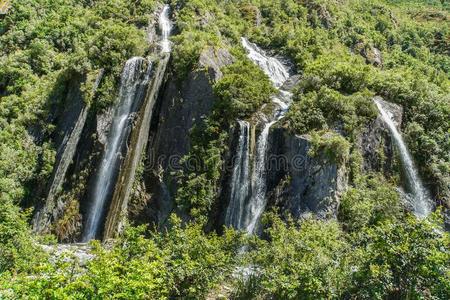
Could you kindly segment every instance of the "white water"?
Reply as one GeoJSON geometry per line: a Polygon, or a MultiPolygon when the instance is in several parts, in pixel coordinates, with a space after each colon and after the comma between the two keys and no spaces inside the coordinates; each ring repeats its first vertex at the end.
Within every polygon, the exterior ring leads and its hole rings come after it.
{"type": "Polygon", "coordinates": [[[431,201],[427,191],[421,181],[411,156],[405,144],[401,135],[398,131],[389,112],[384,108],[381,102],[377,99],[374,99],[384,121],[388,126],[397,147],[400,153],[400,157],[406,178],[411,194],[412,208],[415,215],[419,217],[426,217],[431,212],[432,208],[431,201]]]}
{"type": "Polygon", "coordinates": [[[96,237],[103,214],[105,203],[114,185],[118,165],[120,162],[122,148],[127,138],[129,125],[132,118],[130,115],[132,112],[134,100],[138,97],[142,87],[146,85],[150,77],[151,67],[150,63],[142,57],[134,57],[126,62],[122,73],[119,97],[119,102],[115,110],[107,141],[106,148],[96,175],[96,180],[92,195],[92,202],[86,223],[84,228],[83,241],[86,242],[96,237]],[[143,77],[142,74],[145,64],[149,64],[143,77]]]}
{"type": "Polygon", "coordinates": [[[249,183],[248,179],[249,175],[249,159],[250,137],[250,124],[245,121],[238,121],[240,133],[232,177],[231,187],[230,202],[226,212],[225,223],[227,226],[231,226],[235,228],[242,228],[242,216],[244,209],[245,201],[249,192],[249,183]]]}
{"type": "MultiPolygon", "coordinates": [[[[248,136],[249,128],[246,130],[241,130],[241,134],[237,151],[237,158],[232,177],[230,203],[227,209],[226,221],[226,225],[245,231],[249,234],[253,234],[257,231],[260,218],[265,209],[267,200],[266,195],[267,190],[266,183],[266,161],[269,133],[271,126],[284,117],[288,110],[291,103],[292,93],[280,89],[289,77],[288,69],[278,59],[269,56],[260,48],[243,37],[241,41],[244,48],[246,49],[248,58],[260,67],[270,79],[275,87],[279,90],[279,94],[272,97],[272,101],[278,107],[274,115],[274,120],[266,122],[257,140],[256,147],[256,154],[253,161],[251,178],[249,175],[249,170],[250,152],[248,148],[248,136]]],[[[250,126],[247,122],[246,126],[250,126]]]]}
{"type": "MultiPolygon", "coordinates": [[[[131,115],[134,99],[141,97],[142,88],[150,81],[151,65],[149,61],[148,66],[144,76],[142,76],[142,68],[143,64],[148,62],[144,58],[134,57],[126,62],[125,66],[122,73],[118,105],[115,110],[113,119],[108,137],[106,148],[100,166],[96,175],[96,180],[93,192],[93,199],[84,229],[82,240],[85,242],[95,238],[98,233],[104,212],[104,207],[114,185],[118,165],[120,161],[122,148],[128,136],[129,123],[132,119],[131,115]]],[[[169,39],[172,28],[172,24],[169,18],[170,10],[169,5],[165,5],[159,17],[159,25],[161,32],[161,53],[167,53],[171,51],[171,43],[169,39]]]]}
{"type": "Polygon", "coordinates": [[[251,180],[251,197],[245,212],[245,231],[250,234],[255,233],[255,230],[261,216],[264,211],[266,204],[266,160],[268,136],[270,128],[276,121],[271,121],[273,122],[266,123],[258,139],[256,153],[251,180]]]}
{"type": "Polygon", "coordinates": [[[246,38],[242,37],[241,40],[243,47],[246,49],[248,58],[258,65],[270,79],[277,88],[281,87],[285,81],[289,78],[289,73],[286,67],[277,59],[269,56],[261,49],[255,44],[248,41],[246,38]]]}
{"type": "Polygon", "coordinates": [[[170,11],[170,6],[166,4],[163,8],[163,9],[159,17],[159,27],[161,31],[161,40],[160,44],[162,53],[169,53],[171,50],[171,43],[169,39],[172,29],[172,23],[169,17],[170,11]]]}

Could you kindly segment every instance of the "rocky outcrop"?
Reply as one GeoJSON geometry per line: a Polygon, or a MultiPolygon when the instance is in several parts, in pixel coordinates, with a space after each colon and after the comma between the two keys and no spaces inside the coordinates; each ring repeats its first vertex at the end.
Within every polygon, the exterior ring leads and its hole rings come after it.
{"type": "MultiPolygon", "coordinates": [[[[371,122],[361,134],[357,137],[357,144],[363,157],[363,162],[362,167],[365,172],[382,172],[385,176],[389,177],[393,174],[395,167],[394,145],[389,130],[387,126],[379,115],[375,120],[371,122]]],[[[398,128],[400,129],[402,123],[403,111],[402,107],[395,104],[384,101],[379,97],[377,97],[392,114],[392,117],[398,128]]]]}
{"type": "MultiPolygon", "coordinates": [[[[46,198],[42,208],[37,211],[33,220],[33,227],[35,231],[41,233],[47,230],[58,213],[57,207],[61,207],[63,205],[57,205],[56,200],[57,193],[60,191],[66,178],[68,169],[73,159],[84,127],[88,116],[89,108],[81,92],[80,85],[85,79],[75,80],[70,86],[67,95],[62,112],[58,112],[57,134],[54,138],[55,142],[58,146],[55,164],[48,186],[48,190],[46,198]]],[[[103,75],[103,70],[100,70],[94,83],[92,88],[94,94],[99,85],[103,75]]]]}
{"type": "Polygon", "coordinates": [[[289,213],[293,218],[302,218],[311,213],[320,219],[336,217],[340,196],[347,186],[347,171],[345,167],[345,162],[338,163],[331,160],[324,154],[319,153],[311,157],[310,150],[312,146],[309,135],[298,136],[293,135],[283,128],[275,128],[270,132],[267,165],[268,173],[267,177],[268,197],[268,210],[272,206],[278,207],[283,214],[289,213]]]}
{"type": "Polygon", "coordinates": [[[216,100],[213,90],[213,83],[222,77],[221,67],[233,63],[233,58],[226,50],[209,48],[203,51],[199,57],[199,69],[191,72],[181,82],[174,76],[167,82],[161,96],[157,119],[152,125],[145,178],[146,191],[151,195],[150,204],[134,219],[153,222],[161,225],[166,221],[167,217],[174,209],[174,198],[177,188],[177,183],[173,173],[180,169],[180,159],[190,151],[190,129],[210,113],[216,100]]]}
{"type": "Polygon", "coordinates": [[[381,51],[377,48],[373,46],[364,44],[365,43],[359,42],[361,43],[357,43],[354,47],[354,51],[358,53],[366,59],[366,63],[370,64],[377,67],[381,67],[383,64],[383,59],[381,51]]]}

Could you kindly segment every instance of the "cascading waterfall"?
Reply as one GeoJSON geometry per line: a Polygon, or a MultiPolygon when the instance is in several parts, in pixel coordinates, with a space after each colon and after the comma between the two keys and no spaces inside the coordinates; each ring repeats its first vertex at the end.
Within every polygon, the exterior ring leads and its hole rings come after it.
{"type": "Polygon", "coordinates": [[[163,8],[163,9],[159,17],[159,27],[161,31],[161,52],[164,53],[169,53],[171,50],[171,43],[169,39],[171,32],[172,28],[172,24],[169,17],[170,11],[170,6],[166,4],[163,8]]]}
{"type": "MultiPolygon", "coordinates": [[[[84,229],[82,240],[86,242],[96,237],[105,211],[105,205],[110,195],[115,183],[123,147],[129,135],[131,116],[133,109],[134,100],[143,96],[144,90],[150,80],[151,64],[143,58],[136,57],[127,61],[122,74],[118,106],[115,111],[105,151],[99,168],[96,177],[95,185],[93,191],[93,200],[84,229]],[[143,65],[149,63],[144,77],[142,77],[142,71],[143,65]]],[[[172,23],[169,18],[170,12],[170,5],[165,5],[162,10],[159,17],[158,23],[161,33],[160,50],[162,54],[171,52],[171,43],[169,39],[172,29],[172,23]]]]}
{"type": "Polygon", "coordinates": [[[260,217],[264,211],[266,204],[266,163],[267,144],[270,127],[277,121],[271,121],[273,122],[266,123],[258,139],[257,143],[256,156],[254,160],[254,165],[251,180],[251,197],[248,203],[245,213],[245,228],[247,233],[251,234],[255,232],[255,229],[258,224],[260,217]]]}
{"type": "Polygon", "coordinates": [[[248,41],[246,38],[242,37],[241,42],[244,48],[246,49],[248,58],[258,65],[263,71],[270,79],[277,88],[280,88],[283,84],[289,77],[289,73],[286,67],[277,59],[269,56],[261,49],[255,44],[248,41]]]}
{"type": "Polygon", "coordinates": [[[411,156],[405,144],[401,135],[397,129],[389,113],[378,99],[375,99],[376,105],[384,121],[387,125],[391,133],[395,143],[399,151],[402,164],[408,185],[410,189],[411,193],[412,208],[415,215],[419,217],[426,217],[431,212],[432,208],[430,198],[427,191],[421,181],[411,156]]]}
{"type": "Polygon", "coordinates": [[[104,214],[105,205],[113,187],[116,179],[117,169],[121,159],[121,154],[129,133],[129,126],[132,119],[131,115],[133,110],[135,99],[139,99],[143,94],[150,77],[151,65],[146,59],[139,57],[134,57],[127,61],[122,72],[118,106],[115,109],[114,115],[107,140],[106,148],[96,175],[95,183],[92,194],[92,201],[91,205],[84,228],[83,239],[86,242],[95,238],[99,230],[99,227],[104,214]]]}
{"type": "Polygon", "coordinates": [[[235,228],[241,228],[242,224],[242,216],[246,198],[249,192],[249,184],[248,180],[249,172],[249,160],[250,136],[249,132],[250,128],[250,124],[245,121],[238,121],[240,133],[233,170],[231,186],[230,203],[226,212],[225,223],[227,226],[231,226],[235,228]]]}
{"type": "Polygon", "coordinates": [[[241,38],[242,45],[246,49],[248,57],[262,69],[279,91],[278,95],[272,96],[272,102],[279,107],[275,114],[274,119],[265,123],[262,131],[257,139],[256,148],[256,154],[253,161],[252,173],[250,178],[248,170],[243,172],[242,168],[249,168],[250,154],[249,149],[241,146],[241,142],[249,138],[244,135],[248,135],[249,129],[245,130],[241,130],[237,152],[237,159],[232,175],[230,204],[227,209],[226,224],[240,230],[244,230],[249,234],[255,233],[261,216],[264,211],[266,204],[266,158],[268,143],[268,137],[271,126],[284,117],[289,108],[291,102],[292,94],[281,89],[282,86],[290,76],[288,70],[281,61],[273,57],[269,56],[255,44],[251,43],[246,38],[241,38]]]}

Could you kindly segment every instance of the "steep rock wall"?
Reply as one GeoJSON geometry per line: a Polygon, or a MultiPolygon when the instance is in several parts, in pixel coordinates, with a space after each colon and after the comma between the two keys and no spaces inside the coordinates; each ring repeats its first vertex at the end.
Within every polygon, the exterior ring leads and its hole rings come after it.
{"type": "MultiPolygon", "coordinates": [[[[363,157],[363,161],[362,168],[364,172],[381,172],[388,177],[392,176],[396,167],[394,145],[389,130],[387,126],[380,116],[379,116],[367,126],[357,138],[357,144],[363,157]]],[[[376,97],[381,101],[383,101],[383,105],[388,108],[392,115],[394,121],[399,129],[400,129],[402,123],[403,111],[402,107],[395,104],[384,101],[379,97],[376,97]]]]}
{"type": "Polygon", "coordinates": [[[283,128],[274,128],[269,134],[269,155],[267,160],[268,180],[268,209],[272,206],[279,207],[283,215],[287,212],[295,218],[300,218],[310,213],[320,218],[336,217],[340,195],[346,189],[348,180],[345,162],[340,164],[332,161],[323,154],[319,154],[312,157],[309,153],[311,146],[310,137],[306,135],[299,136],[293,135],[283,128]]]}
{"type": "Polygon", "coordinates": [[[162,93],[158,113],[158,117],[152,125],[148,150],[145,178],[145,189],[150,196],[148,204],[142,210],[133,212],[134,218],[138,222],[149,222],[161,225],[165,222],[168,216],[174,209],[174,198],[177,188],[177,183],[172,173],[180,169],[180,159],[190,151],[190,130],[195,124],[210,113],[216,100],[213,90],[213,83],[219,79],[222,75],[220,68],[233,62],[233,58],[226,50],[209,48],[203,51],[200,56],[197,70],[191,71],[184,80],[180,81],[174,76],[167,82],[162,93]]]}
{"type": "MultiPolygon", "coordinates": [[[[57,127],[54,139],[57,146],[57,153],[54,168],[48,184],[46,196],[45,200],[38,209],[33,219],[33,227],[36,232],[42,233],[48,231],[52,222],[56,219],[61,212],[62,204],[57,202],[57,195],[60,191],[66,178],[68,169],[74,158],[75,153],[88,117],[89,108],[81,92],[80,85],[87,78],[82,78],[74,79],[69,86],[68,92],[61,111],[57,113],[57,127]]],[[[104,72],[100,70],[92,88],[94,94],[100,83],[104,72]]]]}

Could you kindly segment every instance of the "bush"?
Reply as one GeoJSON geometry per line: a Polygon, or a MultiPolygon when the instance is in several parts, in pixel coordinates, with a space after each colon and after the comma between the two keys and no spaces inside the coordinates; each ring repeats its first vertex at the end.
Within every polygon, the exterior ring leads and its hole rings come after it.
{"type": "Polygon", "coordinates": [[[232,120],[238,118],[243,118],[258,110],[263,104],[269,102],[271,96],[275,91],[269,79],[258,66],[247,59],[242,59],[223,69],[224,76],[214,85],[214,92],[220,98],[217,104],[217,108],[226,120],[232,120]]]}
{"type": "Polygon", "coordinates": [[[348,161],[350,149],[350,144],[345,138],[338,134],[333,132],[313,132],[311,138],[311,147],[309,150],[308,155],[314,157],[318,156],[323,157],[330,161],[330,162],[342,165],[348,161]]]}
{"type": "Polygon", "coordinates": [[[15,296],[22,298],[85,299],[109,298],[130,299],[167,299],[177,297],[185,299],[195,299],[204,298],[208,291],[229,276],[236,261],[236,254],[240,244],[240,239],[233,231],[226,231],[223,237],[212,234],[203,234],[203,224],[189,224],[183,227],[180,220],[173,216],[170,229],[163,234],[155,233],[145,238],[144,227],[128,228],[123,235],[109,247],[103,247],[97,242],[92,243],[94,259],[88,262],[86,267],[80,268],[75,260],[68,260],[62,257],[54,263],[50,262],[43,265],[30,276],[23,274],[13,278],[9,276],[0,277],[0,298],[12,290],[15,296]]]}

